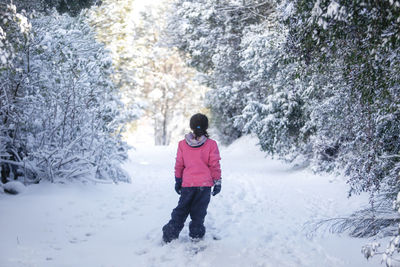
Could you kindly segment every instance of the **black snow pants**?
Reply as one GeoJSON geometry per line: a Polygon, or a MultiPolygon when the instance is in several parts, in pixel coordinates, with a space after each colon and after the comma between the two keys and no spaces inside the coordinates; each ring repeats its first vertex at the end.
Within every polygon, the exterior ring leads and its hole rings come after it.
{"type": "Polygon", "coordinates": [[[211,187],[182,187],[180,198],[177,206],[172,212],[171,216],[171,220],[162,228],[163,232],[163,241],[168,242],[178,238],[179,234],[184,226],[184,222],[190,213],[191,220],[189,227],[189,236],[194,239],[201,238],[205,235],[204,219],[207,213],[207,208],[210,201],[211,187]]]}

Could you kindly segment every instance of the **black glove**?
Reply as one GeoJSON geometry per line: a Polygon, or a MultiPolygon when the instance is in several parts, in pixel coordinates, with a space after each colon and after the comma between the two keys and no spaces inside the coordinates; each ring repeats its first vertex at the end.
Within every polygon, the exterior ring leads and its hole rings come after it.
{"type": "Polygon", "coordinates": [[[216,194],[220,193],[221,189],[221,179],[217,180],[214,180],[214,185],[212,193],[213,196],[218,195],[216,194]]]}
{"type": "Polygon", "coordinates": [[[182,184],[182,178],[176,178],[175,176],[175,182],[176,180],[175,187],[175,191],[178,192],[176,193],[180,195],[181,194],[182,184]]]}

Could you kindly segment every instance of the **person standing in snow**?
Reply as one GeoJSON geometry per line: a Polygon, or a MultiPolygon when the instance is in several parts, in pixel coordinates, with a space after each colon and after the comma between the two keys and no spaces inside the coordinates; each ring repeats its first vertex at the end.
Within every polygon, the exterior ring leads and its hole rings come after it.
{"type": "Polygon", "coordinates": [[[178,205],[172,212],[170,221],[162,228],[163,234],[163,241],[167,243],[178,238],[179,234],[184,227],[184,223],[189,214],[191,219],[189,226],[189,236],[194,240],[198,240],[203,238],[205,234],[204,220],[207,213],[207,208],[210,201],[210,195],[216,196],[221,190],[221,180],[220,155],[216,141],[210,139],[207,132],[208,126],[208,117],[199,113],[191,116],[190,123],[191,133],[185,135],[185,139],[180,141],[178,145],[175,167],[175,190],[180,196],[178,205]]]}

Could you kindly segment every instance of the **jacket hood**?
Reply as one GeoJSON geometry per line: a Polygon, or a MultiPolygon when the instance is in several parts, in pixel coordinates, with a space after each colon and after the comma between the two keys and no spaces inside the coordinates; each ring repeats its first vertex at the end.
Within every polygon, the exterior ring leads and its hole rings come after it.
{"type": "Polygon", "coordinates": [[[193,133],[189,133],[185,135],[185,140],[188,145],[192,147],[197,147],[202,145],[206,142],[207,138],[205,135],[204,137],[204,135],[197,139],[193,133]]]}

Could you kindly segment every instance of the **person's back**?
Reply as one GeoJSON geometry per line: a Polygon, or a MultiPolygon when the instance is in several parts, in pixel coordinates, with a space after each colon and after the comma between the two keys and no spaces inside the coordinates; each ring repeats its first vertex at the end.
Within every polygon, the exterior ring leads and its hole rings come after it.
{"type": "Polygon", "coordinates": [[[189,236],[194,239],[203,238],[205,233],[204,220],[206,215],[211,193],[211,187],[214,186],[212,194],[215,195],[219,193],[221,189],[221,180],[220,157],[217,143],[213,140],[208,138],[207,127],[208,129],[208,120],[206,116],[202,114],[194,114],[190,121],[190,126],[193,132],[185,135],[185,139],[179,142],[175,166],[175,189],[177,193],[181,195],[179,201],[178,205],[173,211],[171,215],[171,219],[163,228],[163,240],[168,243],[175,239],[177,239],[187,217],[190,213],[191,220],[189,227],[189,236]]]}
{"type": "Polygon", "coordinates": [[[208,139],[200,146],[191,146],[187,143],[186,139],[179,142],[175,168],[175,177],[182,177],[182,187],[191,187],[206,186],[210,187],[214,185],[214,180],[220,179],[221,175],[220,165],[219,162],[220,158],[217,144],[213,139],[208,139]]]}

